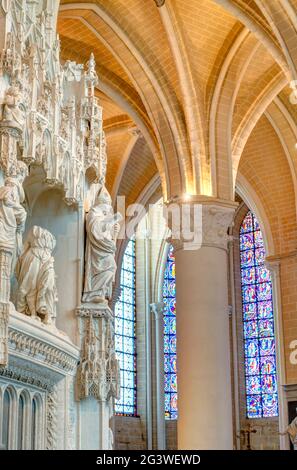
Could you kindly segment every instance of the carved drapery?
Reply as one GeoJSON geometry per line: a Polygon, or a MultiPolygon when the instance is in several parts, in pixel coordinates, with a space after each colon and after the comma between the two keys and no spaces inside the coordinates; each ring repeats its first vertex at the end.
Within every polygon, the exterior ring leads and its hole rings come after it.
{"type": "Polygon", "coordinates": [[[51,324],[55,322],[56,314],[57,292],[54,265],[54,260],[52,253],[56,244],[56,240],[50,232],[38,226],[33,226],[28,235],[26,241],[24,251],[18,260],[16,267],[16,276],[18,281],[17,310],[36,319],[40,319],[46,324],[51,324]]]}

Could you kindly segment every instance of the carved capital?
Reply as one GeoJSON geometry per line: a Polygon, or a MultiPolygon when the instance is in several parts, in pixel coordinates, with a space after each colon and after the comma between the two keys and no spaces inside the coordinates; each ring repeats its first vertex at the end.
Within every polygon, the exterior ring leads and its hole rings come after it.
{"type": "Polygon", "coordinates": [[[227,247],[227,242],[232,239],[228,234],[228,228],[232,225],[234,214],[234,208],[227,207],[216,205],[203,205],[202,230],[203,235],[203,239],[202,244],[206,246],[214,246],[226,249],[227,247]]]}
{"type": "Polygon", "coordinates": [[[170,241],[176,250],[195,250],[199,249],[203,246],[211,246],[226,250],[228,241],[233,240],[228,234],[228,228],[232,225],[234,213],[236,205],[231,202],[227,202],[209,198],[207,199],[192,198],[193,200],[185,202],[178,200],[167,205],[165,209],[165,213],[171,232],[170,241]]]}
{"type": "Polygon", "coordinates": [[[141,130],[137,127],[133,126],[128,129],[128,133],[133,136],[135,137],[142,138],[143,136],[141,130]]]}
{"type": "Polygon", "coordinates": [[[151,303],[150,306],[152,314],[155,316],[155,320],[158,321],[163,317],[164,307],[164,302],[160,302],[156,303],[151,303]]]}

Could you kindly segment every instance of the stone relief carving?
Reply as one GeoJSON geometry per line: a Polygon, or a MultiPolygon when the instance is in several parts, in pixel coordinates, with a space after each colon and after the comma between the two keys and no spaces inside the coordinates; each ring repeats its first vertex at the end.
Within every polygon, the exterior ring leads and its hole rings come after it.
{"type": "Polygon", "coordinates": [[[79,398],[85,398],[89,396],[93,396],[98,399],[102,399],[102,383],[101,379],[103,376],[103,364],[100,360],[98,347],[99,339],[96,335],[93,323],[93,318],[90,316],[85,334],[82,348],[81,363],[78,368],[78,394],[79,398]]]}
{"type": "Polygon", "coordinates": [[[99,192],[94,203],[87,216],[86,222],[87,240],[85,258],[85,278],[84,291],[82,301],[93,303],[105,302],[112,297],[112,284],[114,280],[116,269],[115,257],[116,245],[116,237],[119,231],[120,227],[119,223],[122,216],[118,213],[114,214],[112,207],[111,197],[104,186],[99,192]]]}
{"type": "MultiPolygon", "coordinates": [[[[81,361],[77,371],[77,384],[78,398],[81,399],[91,396],[100,401],[105,401],[111,398],[118,398],[119,394],[119,364],[115,354],[114,345],[114,334],[113,319],[110,309],[106,307],[104,314],[99,317],[95,317],[91,314],[83,320],[84,326],[81,361]]],[[[78,309],[78,315],[80,316],[81,309],[78,309]]]]}
{"type": "Polygon", "coordinates": [[[0,189],[0,249],[3,249],[11,251],[15,258],[19,255],[22,249],[22,234],[25,228],[26,212],[22,204],[24,201],[25,197],[22,183],[27,174],[26,166],[21,162],[17,162],[17,174],[12,177],[6,177],[4,184],[0,189]]]}
{"type": "Polygon", "coordinates": [[[71,372],[73,373],[77,365],[77,360],[65,352],[58,348],[26,334],[13,329],[9,327],[9,348],[13,351],[25,354],[29,358],[35,357],[41,359],[46,366],[53,366],[65,372],[71,372]]]}
{"type": "Polygon", "coordinates": [[[114,345],[114,320],[113,315],[109,307],[106,304],[100,303],[96,306],[90,307],[81,306],[77,312],[80,326],[82,341],[82,346],[81,361],[77,370],[77,398],[80,400],[88,397],[92,397],[99,401],[101,408],[101,414],[107,417],[106,424],[109,428],[106,432],[108,437],[107,441],[101,442],[102,448],[113,448],[113,439],[112,420],[114,399],[119,398],[120,390],[120,371],[118,359],[116,357],[114,345]]]}
{"type": "Polygon", "coordinates": [[[227,249],[227,245],[231,238],[228,234],[228,227],[232,225],[235,207],[216,204],[215,201],[212,203],[206,203],[200,200],[189,202],[176,202],[168,206],[169,212],[168,224],[171,230],[171,235],[168,241],[173,245],[175,250],[179,250],[183,249],[192,250],[199,249],[203,246],[215,246],[222,249],[227,249]]]}
{"type": "Polygon", "coordinates": [[[55,450],[57,447],[57,385],[54,385],[51,389],[47,395],[46,408],[46,419],[47,423],[46,430],[47,430],[46,437],[46,450],[55,450]]]}
{"type": "MultiPolygon", "coordinates": [[[[28,172],[27,167],[31,164],[42,166],[46,175],[44,183],[64,188],[64,199],[67,204],[80,204],[84,198],[86,175],[90,183],[104,184],[106,171],[106,143],[102,123],[102,109],[95,94],[95,88],[98,82],[95,60],[92,53],[86,67],[70,61],[60,65],[60,46],[56,30],[57,2],[15,1],[1,1],[1,10],[3,31],[0,41],[0,73],[1,77],[0,110],[0,176],[6,181],[0,191],[0,365],[7,365],[8,320],[10,293],[10,281],[17,258],[22,253],[22,234],[26,217],[26,213],[21,204],[24,199],[22,184],[28,172]]],[[[17,304],[19,311],[41,319],[46,323],[52,323],[55,316],[56,299],[51,236],[44,232],[39,237],[34,236],[34,245],[27,247],[18,264],[17,274],[20,287],[17,304]]]]}
{"type": "Polygon", "coordinates": [[[0,368],[0,377],[4,377],[7,381],[14,380],[12,381],[35,387],[46,392],[46,449],[53,450],[57,448],[57,385],[50,378],[48,373],[46,377],[40,374],[40,369],[33,366],[24,366],[18,363],[18,361],[12,360],[8,368],[0,368]]]}
{"type": "Polygon", "coordinates": [[[24,250],[22,254],[19,258],[16,267],[16,277],[18,282],[17,303],[17,311],[41,320],[46,324],[51,324],[55,322],[56,314],[57,293],[54,266],[54,260],[52,253],[56,244],[56,240],[50,232],[38,226],[33,226],[29,233],[24,246],[24,250]]]}
{"type": "Polygon", "coordinates": [[[26,218],[26,212],[21,204],[24,199],[24,192],[22,187],[22,183],[27,173],[27,169],[21,161],[16,166],[16,176],[6,177],[4,186],[0,188],[0,365],[6,365],[8,358],[8,346],[7,348],[8,332],[9,302],[10,298],[10,283],[16,260],[22,249],[22,234],[24,230],[26,218]]]}
{"type": "Polygon", "coordinates": [[[227,243],[230,238],[228,235],[228,228],[232,223],[234,215],[234,208],[229,208],[221,206],[211,205],[204,205],[203,208],[202,218],[203,230],[203,245],[214,245],[223,248],[227,248],[227,243]]]}
{"type": "MultiPolygon", "coordinates": [[[[86,66],[69,61],[60,64],[60,46],[56,31],[56,18],[57,2],[18,1],[0,0],[3,30],[0,40],[0,67],[1,82],[0,105],[0,181],[4,180],[4,186],[0,188],[0,366],[0,375],[9,379],[25,382],[44,389],[47,393],[47,406],[46,421],[48,450],[57,448],[57,379],[50,380],[43,376],[54,372],[61,377],[77,368],[77,360],[60,349],[15,329],[8,329],[8,319],[10,311],[10,280],[15,268],[19,287],[17,294],[17,310],[47,324],[54,322],[57,302],[54,267],[52,253],[55,243],[54,237],[46,230],[36,226],[30,232],[23,249],[22,236],[26,219],[26,212],[22,205],[25,198],[22,185],[31,164],[42,166],[45,173],[45,184],[63,188],[65,202],[70,205],[81,204],[85,196],[85,177],[92,183],[98,183],[101,191],[87,218],[88,246],[86,256],[86,278],[84,295],[85,309],[81,306],[82,340],[83,344],[81,362],[76,378],[80,399],[92,396],[101,402],[104,416],[111,416],[113,412],[113,399],[119,395],[119,368],[114,349],[113,315],[107,304],[111,296],[116,266],[114,256],[120,216],[113,213],[110,197],[104,186],[106,171],[106,143],[102,122],[102,109],[95,94],[95,88],[98,82],[95,60],[92,54],[86,66]],[[26,368],[26,361],[40,363],[41,378],[33,371],[26,368]],[[12,369],[14,356],[28,356],[23,361],[24,368],[12,369]],[[7,367],[9,347],[10,361],[7,367]]],[[[112,431],[106,430],[111,447],[112,443],[112,431]]],[[[72,384],[70,379],[68,395],[72,384]]],[[[69,442],[75,442],[72,435],[69,442]]]]}

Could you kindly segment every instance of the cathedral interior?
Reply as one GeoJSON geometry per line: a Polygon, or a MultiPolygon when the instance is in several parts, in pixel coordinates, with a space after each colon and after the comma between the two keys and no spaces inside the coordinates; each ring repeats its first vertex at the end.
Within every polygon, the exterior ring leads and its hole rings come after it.
{"type": "Polygon", "coordinates": [[[179,449],[268,450],[297,450],[297,0],[8,0],[0,0],[0,450],[175,450],[179,449]]]}

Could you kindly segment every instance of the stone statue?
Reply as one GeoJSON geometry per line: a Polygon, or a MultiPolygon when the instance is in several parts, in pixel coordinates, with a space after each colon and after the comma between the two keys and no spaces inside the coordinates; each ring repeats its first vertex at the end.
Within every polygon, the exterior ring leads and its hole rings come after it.
{"type": "Polygon", "coordinates": [[[82,301],[92,303],[106,302],[112,295],[112,285],[116,270],[115,256],[116,246],[116,238],[120,228],[119,224],[121,217],[120,213],[114,214],[111,202],[111,197],[104,186],[98,194],[94,203],[87,216],[86,225],[87,237],[85,267],[85,278],[84,291],[82,301]]]}
{"type": "Polygon", "coordinates": [[[297,451],[297,407],[296,409],[296,416],[288,426],[287,430],[287,434],[288,432],[292,444],[297,451]]]}
{"type": "Polygon", "coordinates": [[[11,277],[14,270],[16,260],[22,249],[22,235],[24,230],[26,218],[26,212],[21,204],[25,198],[22,183],[27,174],[27,168],[25,164],[17,161],[12,168],[14,176],[10,176],[5,178],[4,186],[0,187],[0,365],[6,365],[8,361],[8,325],[11,277]]]}
{"type": "Polygon", "coordinates": [[[26,199],[22,185],[23,181],[27,175],[27,166],[22,162],[18,162],[17,176],[9,177],[5,178],[4,186],[0,188],[0,249],[7,250],[11,252],[13,256],[13,263],[20,254],[22,250],[22,234],[25,228],[26,212],[24,208],[21,204],[26,199]]]}
{"type": "Polygon", "coordinates": [[[2,116],[2,120],[12,123],[16,127],[21,128],[24,124],[24,114],[19,106],[20,96],[20,92],[18,88],[14,86],[10,86],[6,92],[3,104],[2,116]]]}
{"type": "Polygon", "coordinates": [[[56,315],[57,291],[56,287],[53,252],[56,242],[54,236],[48,231],[38,226],[33,226],[29,233],[25,243],[23,253],[18,260],[16,268],[16,275],[19,285],[17,295],[17,310],[21,313],[27,314],[36,319],[40,319],[46,324],[50,324],[54,322],[56,315]]]}

